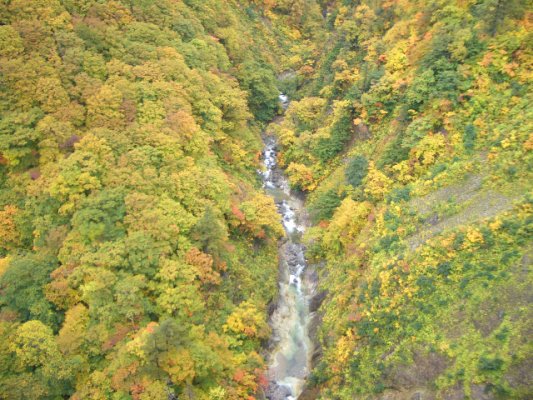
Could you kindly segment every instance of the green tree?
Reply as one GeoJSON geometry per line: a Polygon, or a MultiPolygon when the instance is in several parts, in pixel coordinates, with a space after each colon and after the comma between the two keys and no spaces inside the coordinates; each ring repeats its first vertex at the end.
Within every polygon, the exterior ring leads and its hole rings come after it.
{"type": "Polygon", "coordinates": [[[0,278],[0,306],[7,307],[17,313],[23,322],[32,319],[37,319],[46,324],[56,327],[62,318],[60,314],[56,312],[53,306],[46,298],[43,291],[45,285],[50,282],[50,274],[56,267],[56,261],[50,258],[35,256],[37,255],[29,255],[15,257],[11,260],[5,272],[0,278]]]}
{"type": "Polygon", "coordinates": [[[357,155],[351,158],[346,168],[345,175],[347,182],[355,188],[359,187],[362,183],[368,172],[368,162],[366,158],[362,155],[357,155]]]}

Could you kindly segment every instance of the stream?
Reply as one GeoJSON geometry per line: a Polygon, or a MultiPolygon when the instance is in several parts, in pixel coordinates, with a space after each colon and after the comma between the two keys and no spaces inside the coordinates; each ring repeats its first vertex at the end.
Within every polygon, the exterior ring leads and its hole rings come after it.
{"type": "MultiPolygon", "coordinates": [[[[264,169],[261,173],[263,180],[263,186],[267,194],[273,197],[282,220],[286,235],[279,247],[280,264],[279,283],[279,295],[270,323],[272,330],[271,349],[268,374],[269,384],[266,395],[268,400],[296,400],[303,391],[305,380],[309,373],[313,348],[309,333],[311,317],[309,304],[313,294],[315,285],[312,278],[306,273],[305,246],[299,242],[307,224],[303,199],[291,192],[287,178],[277,163],[277,142],[274,136],[265,134],[263,138],[265,147],[263,153],[264,169]]],[[[284,110],[288,107],[289,101],[286,95],[280,94],[279,98],[284,110]]]]}

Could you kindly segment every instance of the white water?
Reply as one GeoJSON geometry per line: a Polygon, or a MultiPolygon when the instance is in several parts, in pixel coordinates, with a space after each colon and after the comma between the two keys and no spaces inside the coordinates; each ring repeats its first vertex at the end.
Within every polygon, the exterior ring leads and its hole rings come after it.
{"type": "MultiPolygon", "coordinates": [[[[287,179],[277,165],[277,146],[276,139],[271,136],[264,136],[265,148],[263,154],[264,158],[263,185],[267,193],[274,197],[286,234],[287,239],[280,247],[280,254],[281,264],[279,282],[279,300],[270,322],[273,332],[274,349],[271,355],[269,370],[269,387],[267,393],[267,398],[273,400],[296,400],[302,392],[304,383],[310,369],[310,362],[312,350],[312,343],[309,337],[309,324],[310,320],[309,301],[312,294],[312,283],[305,277],[305,270],[307,265],[304,255],[304,247],[300,242],[301,236],[305,229],[303,218],[303,201],[291,193],[287,179]]],[[[285,110],[289,102],[287,96],[279,95],[280,101],[285,110]]]]}

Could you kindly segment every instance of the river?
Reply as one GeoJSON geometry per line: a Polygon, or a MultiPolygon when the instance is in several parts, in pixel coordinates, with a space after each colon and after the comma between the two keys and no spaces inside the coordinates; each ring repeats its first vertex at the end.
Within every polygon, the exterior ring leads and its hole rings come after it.
{"type": "MultiPolygon", "coordinates": [[[[274,136],[265,134],[263,138],[265,147],[263,152],[264,170],[261,174],[264,188],[267,194],[273,197],[284,226],[286,234],[279,247],[280,264],[279,283],[279,295],[276,306],[270,320],[272,330],[271,349],[268,374],[269,384],[266,397],[271,400],[296,400],[302,392],[306,378],[309,374],[313,347],[309,334],[311,315],[309,306],[314,290],[314,281],[306,273],[307,263],[305,257],[305,246],[299,242],[307,224],[303,199],[291,191],[286,177],[277,162],[277,141],[274,136]]],[[[284,95],[280,95],[280,101],[285,111],[289,103],[288,98],[284,95]]]]}

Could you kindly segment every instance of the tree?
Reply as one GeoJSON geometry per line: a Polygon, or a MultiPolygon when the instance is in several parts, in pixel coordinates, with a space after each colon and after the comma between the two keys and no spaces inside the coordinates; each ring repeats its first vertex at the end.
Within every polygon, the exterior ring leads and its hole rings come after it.
{"type": "Polygon", "coordinates": [[[355,188],[361,185],[368,172],[368,161],[364,156],[360,155],[355,155],[349,162],[345,172],[346,181],[355,188]]]}
{"type": "Polygon", "coordinates": [[[269,336],[270,330],[263,316],[259,311],[256,305],[251,301],[245,301],[240,304],[232,313],[228,318],[224,329],[238,335],[254,339],[263,339],[269,336]]]}
{"type": "Polygon", "coordinates": [[[271,235],[275,237],[281,237],[284,233],[283,229],[278,216],[273,199],[265,195],[256,192],[249,200],[242,202],[239,208],[243,215],[243,220],[240,224],[243,228],[257,238],[265,238],[271,235]]]}
{"type": "Polygon", "coordinates": [[[191,236],[200,244],[201,250],[211,255],[217,260],[221,260],[224,256],[226,252],[225,246],[228,239],[228,235],[227,226],[215,214],[212,207],[207,206],[203,215],[198,221],[192,230],[191,236]]]}
{"type": "Polygon", "coordinates": [[[9,58],[13,59],[22,54],[24,50],[24,45],[22,39],[17,31],[10,25],[2,25],[0,28],[0,57],[9,59],[9,58]]]}
{"type": "Polygon", "coordinates": [[[86,339],[86,331],[90,318],[87,307],[82,304],[77,304],[65,312],[65,321],[64,321],[57,337],[57,343],[63,354],[69,355],[73,355],[81,353],[81,347],[86,339]]]}
{"type": "Polygon", "coordinates": [[[278,96],[279,92],[276,86],[274,74],[272,70],[256,62],[249,61],[244,63],[242,69],[238,72],[238,77],[242,87],[249,91],[249,95],[248,102],[251,110],[259,121],[266,122],[273,118],[278,108],[278,96]]]}
{"type": "Polygon", "coordinates": [[[185,261],[190,265],[194,266],[197,271],[197,275],[202,284],[212,284],[217,285],[221,283],[220,275],[214,270],[213,265],[213,258],[208,254],[202,252],[195,248],[191,248],[185,255],[185,261]]]}
{"type": "Polygon", "coordinates": [[[109,85],[103,85],[96,94],[90,97],[87,101],[87,126],[94,127],[121,128],[123,125],[124,116],[121,110],[123,99],[122,93],[114,87],[109,85]]]}
{"type": "Polygon", "coordinates": [[[3,159],[12,170],[18,167],[23,169],[36,164],[36,159],[34,151],[40,138],[39,132],[34,128],[43,115],[41,110],[37,108],[33,108],[27,111],[17,111],[10,113],[5,113],[2,119],[0,119],[0,153],[3,159]]]}
{"type": "Polygon", "coordinates": [[[344,199],[339,207],[335,212],[331,221],[324,235],[323,241],[325,246],[335,252],[339,252],[355,240],[361,230],[367,222],[367,218],[372,209],[370,202],[357,202],[348,197],[344,199]]]}
{"type": "Polygon", "coordinates": [[[129,276],[117,283],[113,289],[114,295],[114,304],[116,304],[118,313],[122,318],[133,324],[138,321],[150,310],[149,303],[145,293],[146,287],[147,285],[144,276],[137,275],[135,276],[129,276]]]}
{"type": "Polygon", "coordinates": [[[364,190],[365,194],[369,195],[372,199],[377,200],[383,199],[386,194],[390,189],[391,184],[392,186],[392,180],[389,178],[382,172],[376,168],[372,161],[369,165],[368,174],[364,180],[364,184],[365,186],[364,190]]]}
{"type": "Polygon", "coordinates": [[[42,396],[57,397],[62,397],[71,392],[70,381],[73,377],[70,363],[66,362],[60,352],[51,328],[39,321],[33,320],[24,323],[17,328],[8,347],[15,354],[15,366],[19,368],[20,383],[22,387],[28,385],[27,390],[35,386],[37,393],[42,390],[42,396]],[[29,382],[24,379],[29,376],[29,382]]]}
{"type": "Polygon", "coordinates": [[[34,255],[27,256],[20,256],[12,258],[7,269],[0,278],[0,304],[9,308],[18,313],[22,321],[26,321],[32,319],[37,319],[52,326],[56,326],[62,317],[56,313],[51,303],[48,302],[44,295],[43,290],[44,286],[50,281],[50,272],[55,269],[55,260],[34,255]]]}
{"type": "Polygon", "coordinates": [[[314,221],[317,222],[325,220],[329,220],[333,215],[336,209],[341,203],[341,198],[335,189],[330,189],[322,194],[311,203],[310,207],[310,211],[314,221]]]}
{"type": "Polygon", "coordinates": [[[201,320],[205,307],[201,294],[198,278],[199,271],[197,267],[175,260],[166,259],[162,261],[161,269],[157,276],[162,283],[158,289],[158,296],[156,300],[156,304],[160,309],[162,315],[173,317],[184,324],[186,320],[190,322],[201,320]]]}
{"type": "Polygon", "coordinates": [[[525,11],[527,6],[526,3],[519,0],[511,0],[507,1],[501,0],[488,0],[474,6],[475,11],[479,14],[481,20],[485,23],[487,31],[491,36],[495,36],[499,29],[504,23],[506,18],[519,19],[525,11]]]}
{"type": "Polygon", "coordinates": [[[316,183],[314,182],[313,171],[307,166],[303,164],[292,162],[294,163],[290,163],[286,170],[289,175],[289,181],[294,188],[301,190],[308,191],[312,190],[316,187],[316,183]]]}
{"type": "MultiPolygon", "coordinates": [[[[60,357],[59,349],[55,341],[52,330],[40,321],[32,320],[21,325],[17,330],[13,341],[10,347],[15,354],[19,363],[26,368],[43,367],[47,369],[55,363],[58,364],[60,357]]],[[[46,374],[52,374],[53,370],[48,370],[46,374]]]]}
{"type": "Polygon", "coordinates": [[[60,163],[60,173],[52,182],[50,186],[50,194],[54,197],[62,201],[60,212],[67,214],[71,213],[77,209],[85,198],[94,191],[101,188],[105,178],[114,160],[111,149],[104,140],[89,134],[75,145],[75,152],[69,157],[60,163]]]}
{"type": "Polygon", "coordinates": [[[147,332],[144,337],[143,351],[149,364],[146,366],[150,369],[159,370],[169,377],[175,384],[191,383],[192,379],[195,375],[194,367],[195,365],[189,350],[185,347],[188,342],[188,336],[186,326],[180,325],[173,319],[165,319],[159,325],[147,332]]]}
{"type": "Polygon", "coordinates": [[[63,87],[59,78],[55,77],[42,77],[37,81],[36,90],[36,96],[41,105],[41,109],[46,112],[53,112],[62,107],[67,106],[70,100],[67,93],[63,87]]]}
{"type": "Polygon", "coordinates": [[[57,163],[60,159],[64,157],[65,153],[73,151],[75,143],[80,140],[80,134],[70,122],[63,122],[54,117],[47,115],[37,123],[36,129],[41,139],[38,144],[39,158],[39,164],[42,166],[48,163],[57,163]]]}
{"type": "Polygon", "coordinates": [[[20,242],[20,234],[17,228],[16,223],[16,217],[19,211],[15,206],[10,205],[6,205],[3,210],[0,210],[0,249],[9,250],[21,243],[20,242]]]}

